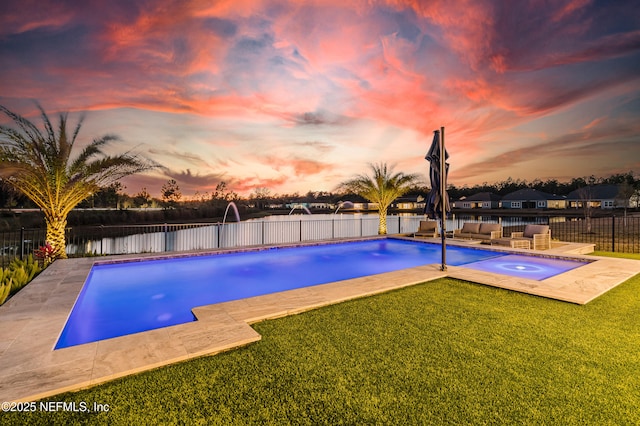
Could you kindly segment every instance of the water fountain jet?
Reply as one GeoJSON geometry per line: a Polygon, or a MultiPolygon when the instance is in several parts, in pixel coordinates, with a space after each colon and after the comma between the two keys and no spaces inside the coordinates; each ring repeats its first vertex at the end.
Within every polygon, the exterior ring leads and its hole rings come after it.
{"type": "Polygon", "coordinates": [[[344,207],[349,208],[353,208],[354,206],[354,204],[352,202],[348,201],[343,201],[339,203],[337,208],[334,213],[336,215],[339,209],[344,207]]]}
{"type": "Polygon", "coordinates": [[[225,210],[225,212],[223,218],[222,227],[220,233],[220,240],[218,245],[220,245],[220,241],[224,241],[222,237],[224,232],[227,215],[230,207],[232,207],[235,214],[236,222],[240,222],[240,218],[238,210],[236,204],[232,201],[230,202],[229,202],[225,210]]]}
{"type": "Polygon", "coordinates": [[[306,206],[302,205],[294,205],[294,206],[289,213],[289,215],[291,215],[293,211],[297,208],[299,208],[303,209],[306,213],[310,215],[312,214],[306,206]]]}
{"type": "Polygon", "coordinates": [[[235,215],[235,217],[237,222],[240,222],[240,218],[238,210],[236,204],[232,201],[233,202],[229,202],[226,208],[224,215],[222,224],[224,225],[226,221],[227,215],[230,207],[234,207],[233,208],[235,215]]]}

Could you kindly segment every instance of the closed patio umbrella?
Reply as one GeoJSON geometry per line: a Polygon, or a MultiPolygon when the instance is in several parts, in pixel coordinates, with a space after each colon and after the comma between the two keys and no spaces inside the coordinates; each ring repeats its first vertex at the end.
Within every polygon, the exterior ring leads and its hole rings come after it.
{"type": "Polygon", "coordinates": [[[449,164],[445,162],[449,157],[444,145],[444,126],[440,131],[434,130],[434,137],[430,149],[424,158],[430,162],[430,176],[431,190],[427,198],[425,209],[425,214],[432,218],[440,219],[441,223],[442,263],[441,270],[446,270],[446,245],[445,241],[446,223],[446,214],[450,211],[449,198],[446,191],[447,179],[449,164]],[[444,151],[444,155],[440,154],[444,151]]]}

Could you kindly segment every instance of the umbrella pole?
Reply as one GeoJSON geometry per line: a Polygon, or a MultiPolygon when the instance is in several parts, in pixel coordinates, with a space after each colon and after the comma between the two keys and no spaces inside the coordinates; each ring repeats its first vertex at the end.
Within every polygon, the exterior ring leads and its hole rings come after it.
{"type": "Polygon", "coordinates": [[[441,264],[441,271],[447,271],[446,260],[446,243],[445,239],[446,229],[446,210],[445,206],[446,188],[446,165],[445,152],[444,127],[441,127],[440,136],[440,162],[441,202],[441,251],[442,255],[441,264]]]}

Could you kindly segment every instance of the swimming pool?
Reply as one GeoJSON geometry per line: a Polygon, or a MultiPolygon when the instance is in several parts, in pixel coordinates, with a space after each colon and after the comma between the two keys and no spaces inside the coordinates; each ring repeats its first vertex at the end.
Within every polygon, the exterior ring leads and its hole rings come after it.
{"type": "MultiPolygon", "coordinates": [[[[377,239],[365,241],[270,249],[256,251],[107,264],[99,264],[93,267],[79,295],[55,347],[57,349],[194,321],[194,317],[191,310],[195,307],[371,275],[440,262],[440,245],[392,239],[377,239]]],[[[499,259],[509,257],[504,253],[472,248],[449,246],[447,250],[447,263],[453,266],[480,264],[491,265],[491,260],[500,264],[499,259]]],[[[514,267],[504,269],[503,274],[531,277],[530,273],[514,267]]],[[[581,265],[577,262],[571,262],[564,271],[581,265]]],[[[526,265],[526,255],[519,265],[526,265]]]]}

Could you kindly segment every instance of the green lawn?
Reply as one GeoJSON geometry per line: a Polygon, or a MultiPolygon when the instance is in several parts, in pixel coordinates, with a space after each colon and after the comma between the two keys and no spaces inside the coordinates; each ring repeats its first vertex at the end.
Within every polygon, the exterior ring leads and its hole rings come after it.
{"type": "Polygon", "coordinates": [[[613,257],[620,258],[625,258],[637,260],[640,260],[640,253],[627,253],[611,252],[599,251],[595,251],[589,254],[599,256],[613,257]]]}
{"type": "Polygon", "coordinates": [[[136,424],[479,424],[640,425],[640,275],[587,305],[580,306],[449,279],[441,280],[254,325],[264,338],[259,342],[240,349],[171,366],[114,381],[88,390],[52,397],[47,400],[109,404],[110,413],[82,414],[65,412],[28,414],[14,413],[0,417],[1,424],[49,423],[136,424]]]}

